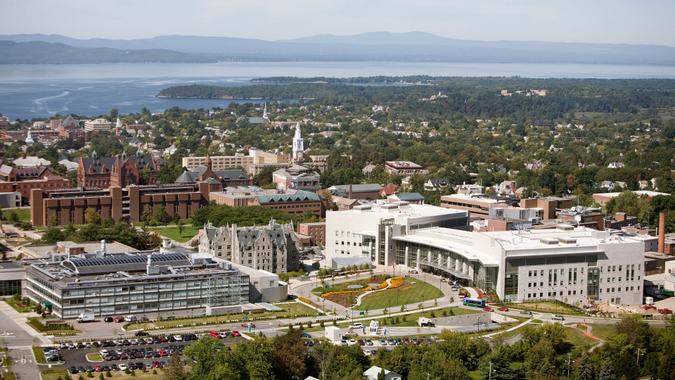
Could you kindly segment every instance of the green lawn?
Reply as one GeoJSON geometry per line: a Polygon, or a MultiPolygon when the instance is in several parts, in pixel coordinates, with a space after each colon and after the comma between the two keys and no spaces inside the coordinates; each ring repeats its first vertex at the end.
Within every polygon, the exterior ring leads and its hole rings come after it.
{"type": "MultiPolygon", "coordinates": [[[[213,316],[207,316],[147,322],[135,323],[129,324],[126,329],[129,330],[146,330],[165,329],[185,327],[195,327],[226,323],[244,321],[244,314],[239,313],[237,314],[229,314],[213,316]]],[[[289,303],[275,304],[284,310],[276,312],[268,312],[268,311],[247,315],[248,320],[253,321],[260,320],[284,318],[293,318],[311,316],[318,316],[320,313],[313,309],[297,302],[287,302],[289,303]]]]}
{"type": "Polygon", "coordinates": [[[49,369],[42,371],[41,372],[41,376],[42,380],[51,380],[64,379],[68,379],[70,378],[68,374],[66,369],[58,368],[59,369],[55,368],[53,369],[49,369]]]}
{"type": "Polygon", "coordinates": [[[593,339],[584,335],[582,332],[573,328],[566,328],[566,335],[565,340],[569,342],[575,346],[580,348],[587,346],[589,347],[598,342],[593,339]]]}
{"type": "Polygon", "coordinates": [[[2,209],[2,213],[3,217],[4,220],[9,221],[11,220],[11,214],[14,213],[16,214],[20,222],[30,222],[30,207],[26,207],[24,208],[6,209],[2,209]]]}
{"type": "Polygon", "coordinates": [[[11,306],[17,311],[21,313],[25,313],[29,312],[33,310],[33,305],[29,303],[25,304],[22,299],[18,301],[13,298],[7,298],[6,297],[5,302],[11,306]]]}
{"type": "Polygon", "coordinates": [[[91,353],[87,353],[86,355],[86,359],[91,362],[100,362],[104,361],[103,357],[98,353],[93,352],[91,353]]]}
{"type": "Polygon", "coordinates": [[[504,304],[510,308],[515,309],[527,310],[545,313],[559,314],[578,315],[583,315],[583,313],[578,309],[570,305],[568,305],[558,301],[546,300],[540,301],[526,302],[510,304],[504,304]]]}
{"type": "Polygon", "coordinates": [[[373,293],[366,296],[362,299],[362,303],[355,309],[362,310],[366,310],[381,309],[389,306],[391,312],[395,312],[394,308],[401,305],[414,304],[433,299],[443,297],[443,292],[434,286],[420,280],[412,278],[406,278],[406,284],[397,289],[389,289],[382,291],[373,293]]]}
{"type": "Polygon", "coordinates": [[[153,230],[157,232],[161,235],[176,241],[181,242],[185,242],[189,240],[196,235],[199,231],[200,227],[190,226],[183,226],[183,230],[182,233],[179,233],[179,228],[176,226],[170,226],[158,228],[153,230]]]}
{"type": "Polygon", "coordinates": [[[47,362],[45,357],[44,352],[41,347],[37,346],[33,346],[32,349],[37,363],[42,364],[46,364],[47,362]]]}
{"type": "Polygon", "coordinates": [[[592,335],[604,340],[608,339],[611,336],[616,334],[616,330],[614,324],[592,324],[592,331],[592,335]]]}
{"type": "MultiPolygon", "coordinates": [[[[386,276],[378,275],[375,280],[371,277],[363,279],[346,282],[339,283],[335,284],[330,284],[329,280],[325,280],[324,286],[320,286],[312,289],[312,293],[319,295],[323,293],[331,291],[335,291],[350,290],[348,286],[356,285],[360,285],[364,288],[366,288],[370,282],[371,283],[375,282],[380,283],[386,280],[386,276]]],[[[350,289],[357,291],[360,289],[350,289]]]]}
{"type": "MultiPolygon", "coordinates": [[[[383,317],[384,321],[383,325],[387,326],[404,327],[410,327],[417,326],[417,321],[419,317],[434,318],[438,318],[469,314],[473,314],[481,312],[480,308],[475,310],[455,307],[444,308],[435,310],[423,311],[416,313],[392,317],[383,317]]],[[[390,312],[392,313],[400,312],[399,308],[390,312]]],[[[382,320],[381,315],[373,318],[382,320]]]]}

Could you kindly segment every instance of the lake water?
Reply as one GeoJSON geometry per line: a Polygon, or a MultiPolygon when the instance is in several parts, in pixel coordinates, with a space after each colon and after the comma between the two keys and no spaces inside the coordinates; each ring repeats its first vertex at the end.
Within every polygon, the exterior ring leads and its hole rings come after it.
{"type": "Polygon", "coordinates": [[[227,105],[229,101],[219,100],[175,99],[161,99],[154,97],[161,89],[178,84],[203,83],[235,86],[244,84],[252,78],[276,76],[312,77],[317,76],[333,77],[426,75],[437,76],[515,76],[537,78],[675,78],[675,66],[643,66],[552,64],[423,63],[368,62],[223,62],[211,64],[102,64],[80,65],[0,65],[0,113],[13,119],[47,117],[58,113],[62,114],[73,113],[85,116],[95,116],[116,108],[122,113],[136,112],[145,107],[154,112],[177,106],[184,108],[208,108],[227,105]]]}

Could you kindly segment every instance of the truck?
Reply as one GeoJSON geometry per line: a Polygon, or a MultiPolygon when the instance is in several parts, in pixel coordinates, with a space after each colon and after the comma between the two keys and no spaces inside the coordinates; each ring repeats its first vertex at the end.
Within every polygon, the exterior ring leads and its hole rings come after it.
{"type": "Polygon", "coordinates": [[[96,321],[95,316],[93,313],[82,313],[78,316],[77,321],[77,322],[81,323],[92,322],[96,321]]]}
{"type": "Polygon", "coordinates": [[[427,318],[423,317],[419,317],[417,323],[419,327],[433,327],[436,325],[435,324],[434,320],[427,318]]]}

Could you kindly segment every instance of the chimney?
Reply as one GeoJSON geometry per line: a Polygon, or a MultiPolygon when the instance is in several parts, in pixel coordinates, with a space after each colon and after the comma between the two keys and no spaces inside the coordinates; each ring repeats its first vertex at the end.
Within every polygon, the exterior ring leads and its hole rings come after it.
{"type": "Polygon", "coordinates": [[[665,215],[664,211],[659,213],[658,235],[658,253],[665,253],[665,215]]]}

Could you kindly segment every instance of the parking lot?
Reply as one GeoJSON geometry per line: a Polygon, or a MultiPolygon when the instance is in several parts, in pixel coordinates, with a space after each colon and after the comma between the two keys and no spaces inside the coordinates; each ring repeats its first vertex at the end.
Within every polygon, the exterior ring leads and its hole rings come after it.
{"type": "Polygon", "coordinates": [[[74,343],[64,343],[51,347],[44,348],[45,355],[51,363],[63,362],[53,366],[67,369],[71,374],[116,371],[162,368],[166,366],[170,357],[175,354],[180,353],[183,349],[204,336],[211,336],[220,340],[227,345],[232,345],[244,340],[238,331],[223,330],[200,334],[163,335],[141,336],[127,339],[107,340],[96,340],[74,343]],[[91,356],[96,356],[102,361],[93,361],[91,356]],[[89,353],[90,359],[86,358],[89,353]]]}

